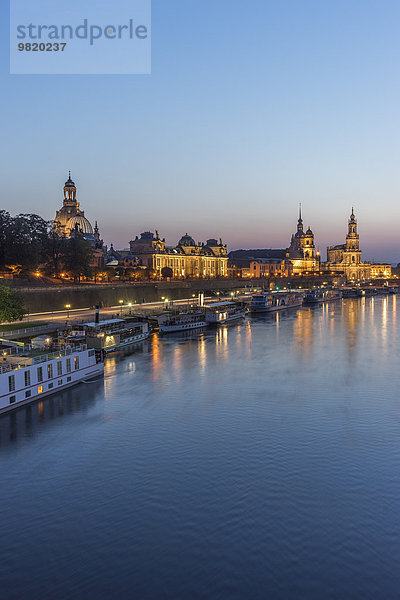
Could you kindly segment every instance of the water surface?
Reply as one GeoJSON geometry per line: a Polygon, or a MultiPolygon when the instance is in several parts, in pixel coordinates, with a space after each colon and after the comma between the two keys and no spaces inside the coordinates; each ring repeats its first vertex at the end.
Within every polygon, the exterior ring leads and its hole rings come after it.
{"type": "Polygon", "coordinates": [[[355,300],[247,319],[243,324],[150,339],[132,351],[107,357],[105,380],[81,386],[0,418],[0,496],[2,516],[0,578],[2,599],[180,599],[392,599],[400,597],[400,404],[398,385],[400,351],[395,296],[355,300]]]}

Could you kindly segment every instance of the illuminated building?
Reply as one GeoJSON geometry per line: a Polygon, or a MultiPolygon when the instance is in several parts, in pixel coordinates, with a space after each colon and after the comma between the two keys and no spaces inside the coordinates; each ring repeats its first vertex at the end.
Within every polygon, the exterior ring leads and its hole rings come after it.
{"type": "Polygon", "coordinates": [[[94,228],[84,214],[77,199],[77,189],[74,182],[71,178],[71,173],[69,170],[69,176],[64,185],[64,195],[62,208],[57,211],[54,223],[55,230],[60,237],[70,238],[73,237],[82,237],[90,243],[93,249],[91,266],[96,267],[102,266],[104,259],[104,254],[106,250],[100,237],[97,221],[94,228]]]}
{"type": "Polygon", "coordinates": [[[293,274],[299,274],[319,272],[320,268],[319,259],[319,254],[316,250],[314,240],[314,235],[310,227],[304,232],[301,210],[301,205],[300,207],[296,233],[292,235],[291,243],[287,251],[287,255],[293,266],[293,274]]]}
{"type": "Polygon", "coordinates": [[[229,255],[231,269],[239,268],[244,269],[243,261],[248,260],[249,265],[250,276],[255,277],[266,275],[272,275],[276,270],[279,275],[284,274],[289,277],[291,274],[298,275],[317,273],[320,271],[320,256],[315,247],[314,235],[310,227],[304,232],[302,216],[300,207],[296,233],[292,235],[289,247],[281,249],[264,249],[242,250],[233,251],[229,255]]]}
{"type": "Polygon", "coordinates": [[[251,277],[257,278],[273,276],[283,276],[287,277],[293,275],[293,265],[290,259],[274,258],[262,258],[250,261],[250,269],[249,269],[251,277]]]}
{"type": "Polygon", "coordinates": [[[175,247],[167,247],[165,239],[161,239],[157,231],[155,233],[145,232],[130,242],[130,252],[140,260],[142,265],[153,269],[158,276],[162,276],[162,268],[169,267],[172,271],[174,277],[198,277],[211,278],[227,276],[227,265],[228,261],[226,244],[223,244],[222,240],[210,239],[205,243],[195,242],[193,238],[186,233],[175,247]]]}
{"type": "Polygon", "coordinates": [[[373,265],[368,262],[362,262],[361,257],[361,250],[359,246],[359,236],[357,226],[357,221],[354,214],[353,208],[348,223],[348,232],[346,236],[346,243],[339,245],[331,246],[327,248],[327,262],[322,265],[323,270],[337,274],[344,275],[347,280],[356,282],[391,276],[391,265],[386,264],[382,265],[378,264],[373,265]]]}

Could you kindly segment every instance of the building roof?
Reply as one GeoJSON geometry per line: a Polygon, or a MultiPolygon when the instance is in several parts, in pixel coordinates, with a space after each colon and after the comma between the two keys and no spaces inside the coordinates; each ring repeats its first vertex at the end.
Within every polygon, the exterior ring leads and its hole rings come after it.
{"type": "Polygon", "coordinates": [[[76,228],[84,234],[93,234],[93,229],[89,221],[83,215],[79,215],[70,218],[66,224],[66,230],[72,233],[76,228]]]}
{"type": "Polygon", "coordinates": [[[246,250],[240,249],[242,250],[231,251],[228,255],[231,261],[235,262],[236,259],[245,259],[274,258],[278,258],[282,259],[286,258],[287,249],[254,249],[246,250]]]}
{"type": "Polygon", "coordinates": [[[280,258],[257,258],[252,261],[264,264],[271,264],[269,263],[277,264],[281,263],[284,259],[280,258]]]}
{"type": "Polygon", "coordinates": [[[178,245],[183,246],[195,246],[196,244],[194,240],[187,232],[184,236],[182,236],[178,243],[178,245]]]}

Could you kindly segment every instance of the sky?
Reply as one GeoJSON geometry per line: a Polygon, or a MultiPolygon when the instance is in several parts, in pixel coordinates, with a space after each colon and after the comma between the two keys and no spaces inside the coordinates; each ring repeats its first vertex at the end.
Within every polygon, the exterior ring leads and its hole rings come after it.
{"type": "Polygon", "coordinates": [[[352,206],[358,220],[363,260],[400,262],[399,220],[400,96],[400,2],[393,0],[152,0],[152,71],[150,75],[9,75],[9,9],[6,1],[0,0],[0,104],[2,119],[0,152],[2,208],[14,214],[34,212],[50,220],[62,203],[64,183],[71,169],[81,207],[92,224],[97,219],[104,242],[125,249],[139,232],[156,229],[173,246],[186,231],[199,241],[221,236],[230,249],[286,247],[296,227],[298,204],[302,202],[304,224],[311,227],[323,258],[327,245],[343,243],[352,206]]]}

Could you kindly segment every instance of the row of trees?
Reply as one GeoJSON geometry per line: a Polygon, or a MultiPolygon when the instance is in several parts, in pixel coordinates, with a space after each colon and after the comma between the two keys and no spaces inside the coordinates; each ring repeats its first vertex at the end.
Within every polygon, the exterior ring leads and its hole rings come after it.
{"type": "Polygon", "coordinates": [[[92,259],[92,249],[90,243],[80,237],[73,237],[68,239],[60,237],[55,230],[53,221],[47,221],[35,214],[20,214],[14,217],[2,209],[0,215],[0,269],[8,269],[15,274],[25,275],[41,267],[44,275],[59,277],[61,271],[68,271],[77,281],[82,277],[88,277],[92,275],[90,264],[92,259]]]}
{"type": "MultiPolygon", "coordinates": [[[[100,267],[92,267],[93,252],[91,244],[79,235],[69,238],[60,237],[54,227],[54,221],[47,221],[35,214],[20,214],[14,217],[2,209],[0,215],[0,270],[7,269],[15,275],[26,276],[40,269],[42,275],[50,277],[59,277],[62,272],[66,272],[77,281],[84,277],[90,277],[96,279],[100,277],[111,280],[116,276],[123,281],[147,281],[155,278],[156,274],[152,268],[134,267],[118,267],[114,268],[100,267]]],[[[171,278],[173,274],[171,267],[163,267],[162,274],[164,279],[171,278]]]]}

